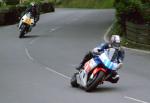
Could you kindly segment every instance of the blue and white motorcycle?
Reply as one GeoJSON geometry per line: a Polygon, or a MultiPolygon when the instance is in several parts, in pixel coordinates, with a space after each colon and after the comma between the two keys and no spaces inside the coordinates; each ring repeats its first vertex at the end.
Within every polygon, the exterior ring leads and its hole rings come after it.
{"type": "Polygon", "coordinates": [[[107,80],[111,75],[111,71],[113,70],[117,70],[119,68],[119,64],[114,62],[112,62],[110,61],[112,57],[115,52],[115,49],[111,48],[113,49],[106,50],[98,55],[96,55],[91,59],[85,63],[83,69],[82,68],[79,72],[75,73],[74,74],[71,79],[71,86],[74,87],[79,87],[79,86],[85,89],[87,92],[92,90],[96,88],[99,84],[103,84],[103,82],[107,80]]]}

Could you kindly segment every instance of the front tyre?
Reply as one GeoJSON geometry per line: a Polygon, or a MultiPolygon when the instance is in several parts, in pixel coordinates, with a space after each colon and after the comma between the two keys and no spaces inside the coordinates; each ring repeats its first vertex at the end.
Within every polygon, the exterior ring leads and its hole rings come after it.
{"type": "Polygon", "coordinates": [[[72,87],[78,87],[79,85],[77,83],[76,75],[79,73],[74,73],[74,75],[72,77],[70,82],[72,87]]]}
{"type": "Polygon", "coordinates": [[[19,38],[23,38],[25,34],[25,28],[26,28],[24,24],[22,24],[20,29],[20,33],[19,38]]]}
{"type": "Polygon", "coordinates": [[[94,79],[88,79],[87,83],[87,87],[84,89],[88,92],[89,92],[94,89],[98,86],[100,82],[102,82],[105,77],[105,73],[102,71],[98,72],[93,78],[94,79]]]}

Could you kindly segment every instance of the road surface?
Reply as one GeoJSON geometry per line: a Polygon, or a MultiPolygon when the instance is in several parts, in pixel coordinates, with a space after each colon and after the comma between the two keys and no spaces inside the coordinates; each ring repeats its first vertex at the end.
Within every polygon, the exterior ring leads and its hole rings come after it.
{"type": "Polygon", "coordinates": [[[119,72],[121,78],[118,84],[104,83],[104,85],[98,87],[95,92],[88,93],[78,88],[72,88],[70,85],[70,78],[75,71],[75,66],[77,66],[86,53],[93,48],[104,41],[104,35],[112,23],[115,15],[115,11],[111,9],[102,10],[90,9],[56,9],[56,12],[52,13],[42,14],[40,20],[36,27],[28,34],[26,38],[22,39],[18,39],[19,33],[15,25],[0,27],[0,103],[94,103],[137,103],[150,103],[150,54],[141,52],[137,52],[129,50],[125,50],[126,54],[123,68],[119,72]]]}

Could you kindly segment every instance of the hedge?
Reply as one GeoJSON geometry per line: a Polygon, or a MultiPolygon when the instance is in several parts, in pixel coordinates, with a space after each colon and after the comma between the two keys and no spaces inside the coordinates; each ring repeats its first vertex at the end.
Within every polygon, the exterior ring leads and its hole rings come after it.
{"type": "MultiPolygon", "coordinates": [[[[19,18],[22,12],[26,10],[25,9],[28,7],[25,5],[17,5],[13,6],[9,6],[4,8],[0,8],[0,25],[8,25],[13,24],[19,21],[19,18]]],[[[46,3],[41,3],[39,4],[39,8],[40,12],[45,13],[50,12],[54,12],[55,8],[54,10],[54,6],[53,3],[45,2],[46,3]]]]}
{"type": "Polygon", "coordinates": [[[2,0],[8,5],[15,5],[19,4],[20,0],[2,0]]]}
{"type": "Polygon", "coordinates": [[[126,33],[126,26],[125,22],[128,21],[129,21],[136,24],[144,24],[150,21],[150,8],[149,10],[150,6],[150,2],[149,2],[150,0],[115,0],[115,1],[114,5],[116,9],[116,13],[117,23],[119,26],[118,26],[120,30],[118,30],[120,34],[121,33],[120,35],[125,35],[126,33]]]}

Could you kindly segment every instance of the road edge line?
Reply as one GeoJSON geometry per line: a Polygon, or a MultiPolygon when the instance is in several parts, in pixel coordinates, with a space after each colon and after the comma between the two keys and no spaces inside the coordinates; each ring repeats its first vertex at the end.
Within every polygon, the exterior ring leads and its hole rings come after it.
{"type": "Polygon", "coordinates": [[[124,96],[125,99],[133,100],[134,101],[142,103],[150,103],[148,102],[134,98],[128,96],[124,96]]]}

